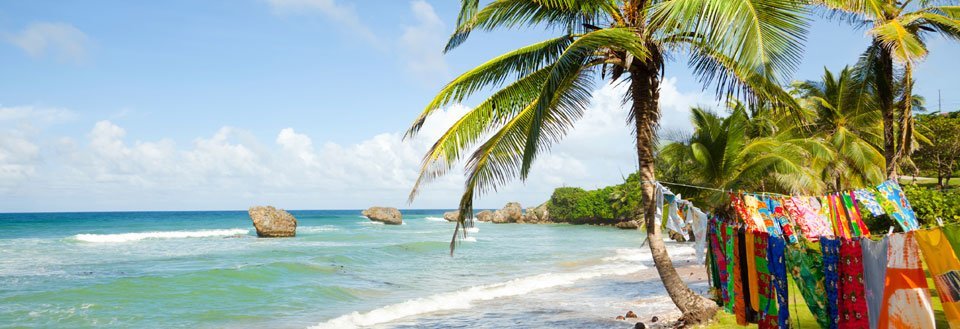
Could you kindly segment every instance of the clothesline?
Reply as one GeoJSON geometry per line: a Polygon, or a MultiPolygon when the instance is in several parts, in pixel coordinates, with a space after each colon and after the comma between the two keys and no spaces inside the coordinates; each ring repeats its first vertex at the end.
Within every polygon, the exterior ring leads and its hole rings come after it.
{"type": "MultiPolygon", "coordinates": [[[[734,193],[761,196],[775,196],[788,197],[795,196],[808,197],[813,195],[794,195],[771,192],[746,192],[741,190],[727,189],[698,185],[694,185],[683,183],[660,181],[641,181],[642,184],[654,184],[658,183],[668,185],[680,186],[703,190],[707,190],[725,193],[734,193]]],[[[840,194],[847,193],[854,189],[849,190],[839,191],[831,191],[823,194],[840,194]]]]}

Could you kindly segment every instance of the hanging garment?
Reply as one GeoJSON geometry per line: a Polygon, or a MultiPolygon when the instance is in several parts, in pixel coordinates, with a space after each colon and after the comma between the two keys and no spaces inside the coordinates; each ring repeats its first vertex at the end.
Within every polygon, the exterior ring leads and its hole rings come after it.
{"type": "Polygon", "coordinates": [[[837,195],[829,195],[831,209],[837,228],[836,232],[840,232],[838,236],[843,238],[848,239],[852,237],[852,233],[850,230],[849,222],[845,215],[845,211],[843,207],[841,198],[837,195]]]}
{"type": "Polygon", "coordinates": [[[748,246],[747,231],[743,228],[738,229],[738,246],[739,250],[741,280],[743,301],[744,305],[745,323],[753,322],[756,317],[756,311],[752,303],[756,294],[756,288],[750,283],[751,272],[755,272],[755,268],[751,268],[750,264],[755,262],[753,254],[748,252],[753,250],[752,246],[748,246]]]}
{"type": "Polygon", "coordinates": [[[865,328],[869,326],[868,312],[864,290],[864,282],[862,256],[862,249],[859,238],[851,240],[841,240],[839,274],[839,321],[838,328],[849,328],[854,329],[865,328]]]}
{"type": "Polygon", "coordinates": [[[772,284],[768,258],[768,248],[769,234],[764,231],[756,231],[754,239],[755,264],[757,269],[758,285],[759,294],[758,299],[760,312],[758,316],[758,325],[759,329],[778,328],[779,315],[777,307],[776,294],[775,289],[772,284]]]}
{"type": "Polygon", "coordinates": [[[960,257],[960,225],[951,224],[946,226],[942,227],[942,231],[947,238],[951,245],[954,253],[960,257]]]}
{"type": "Polygon", "coordinates": [[[881,196],[879,201],[888,215],[894,218],[897,223],[906,231],[918,229],[919,227],[915,214],[900,186],[895,182],[891,181],[887,181],[876,187],[881,196]]]}
{"type": "Polygon", "coordinates": [[[809,249],[804,243],[790,245],[787,248],[787,266],[807,306],[811,313],[816,319],[821,328],[827,328],[830,324],[830,319],[827,313],[827,297],[825,293],[825,280],[823,270],[823,259],[818,246],[816,250],[809,249]]]}
{"type": "Polygon", "coordinates": [[[917,245],[912,232],[888,235],[888,259],[883,297],[879,320],[878,328],[918,328],[922,329],[935,328],[934,315],[927,283],[917,245]]]}
{"type": "Polygon", "coordinates": [[[654,202],[656,206],[655,214],[654,218],[655,226],[661,226],[662,222],[663,222],[662,217],[663,213],[662,208],[663,203],[664,205],[664,190],[668,190],[658,182],[656,184],[654,202]]]}
{"type": "Polygon", "coordinates": [[[744,279],[746,275],[744,271],[745,264],[741,247],[743,246],[743,242],[739,237],[739,229],[734,229],[732,236],[734,247],[733,253],[734,257],[734,261],[732,262],[734,269],[733,282],[734,280],[734,296],[735,296],[733,309],[737,324],[743,325],[747,325],[746,314],[746,305],[744,299],[749,297],[745,294],[744,279]]]}
{"type": "Polygon", "coordinates": [[[827,238],[825,237],[820,240],[823,256],[825,283],[825,288],[827,299],[827,311],[829,319],[829,328],[834,329],[838,328],[839,322],[839,302],[838,298],[839,278],[839,254],[840,242],[839,238],[827,238]]]}
{"type": "Polygon", "coordinates": [[[794,220],[802,233],[809,241],[815,242],[819,240],[820,236],[832,236],[833,233],[826,219],[819,216],[819,209],[820,205],[816,198],[795,196],[793,197],[784,199],[784,206],[790,215],[794,220]]]}
{"type": "Polygon", "coordinates": [[[713,227],[715,231],[712,235],[713,253],[717,267],[720,298],[719,300],[720,304],[726,308],[730,301],[727,282],[728,282],[728,275],[726,261],[724,233],[725,235],[725,224],[714,222],[713,227]]]}
{"type": "Polygon", "coordinates": [[[874,216],[880,216],[886,213],[884,211],[879,203],[878,203],[874,193],[866,189],[858,189],[853,192],[861,209],[866,209],[874,216]]]}
{"type": "Polygon", "coordinates": [[[765,208],[767,203],[759,201],[756,197],[748,195],[743,195],[743,203],[748,217],[742,218],[746,222],[752,222],[755,228],[765,230],[770,233],[779,235],[778,229],[773,225],[771,221],[766,220],[766,218],[761,215],[760,210],[761,207],[765,208]]]}
{"type": "Polygon", "coordinates": [[[771,209],[773,218],[780,227],[783,234],[783,238],[789,243],[795,243],[798,241],[794,231],[794,227],[790,220],[788,213],[783,206],[781,198],[768,198],[767,200],[769,209],[771,209]]]}
{"type": "Polygon", "coordinates": [[[715,218],[710,218],[708,225],[708,230],[707,239],[709,241],[708,264],[710,264],[711,276],[711,286],[714,296],[714,300],[716,300],[719,306],[723,306],[724,294],[725,286],[723,286],[720,274],[722,270],[720,261],[722,254],[719,243],[717,223],[715,218]]]}
{"type": "Polygon", "coordinates": [[[934,282],[946,316],[951,328],[960,329],[960,264],[947,239],[939,227],[926,230],[915,230],[915,236],[934,282]]]}
{"type": "Polygon", "coordinates": [[[838,196],[838,201],[840,201],[842,210],[849,226],[852,238],[856,238],[865,235],[859,224],[859,213],[854,210],[852,200],[848,194],[845,193],[838,196]]]}
{"type": "Polygon", "coordinates": [[[755,248],[756,244],[754,231],[748,230],[745,233],[745,239],[747,271],[750,295],[749,293],[750,309],[754,314],[759,313],[759,298],[758,273],[756,262],[756,253],[755,248]]]}
{"type": "Polygon", "coordinates": [[[728,299],[726,302],[725,306],[728,313],[734,313],[734,308],[735,300],[743,297],[736,294],[735,283],[737,281],[737,277],[735,274],[735,268],[737,268],[734,255],[734,235],[734,228],[730,225],[726,225],[724,229],[724,252],[726,260],[727,284],[728,299]]]}
{"type": "Polygon", "coordinates": [[[781,227],[778,220],[774,217],[774,210],[768,201],[768,198],[754,198],[757,202],[757,211],[762,219],[764,224],[767,228],[771,235],[783,236],[784,232],[781,227]]]}
{"type": "Polygon", "coordinates": [[[870,328],[875,329],[878,327],[879,317],[883,296],[884,282],[886,274],[887,256],[887,238],[885,235],[881,240],[877,241],[866,238],[860,239],[863,257],[863,265],[865,296],[867,304],[870,328]]]}
{"type": "Polygon", "coordinates": [[[698,264],[704,263],[705,251],[707,246],[706,239],[708,216],[699,209],[691,206],[687,213],[687,217],[691,225],[695,238],[696,259],[698,264]]]}
{"type": "Polygon", "coordinates": [[[730,196],[731,204],[740,220],[747,224],[748,228],[758,229],[753,221],[753,219],[746,207],[744,202],[740,195],[736,193],[730,193],[729,196],[730,196]]]}
{"type": "Polygon", "coordinates": [[[674,232],[682,234],[685,232],[683,228],[684,227],[683,220],[680,213],[680,208],[679,204],[682,200],[678,194],[669,204],[668,213],[667,223],[666,228],[674,232]]]}
{"type": "Polygon", "coordinates": [[[847,192],[844,197],[847,202],[846,206],[850,215],[852,219],[852,224],[857,226],[861,235],[869,237],[870,235],[870,231],[863,219],[861,211],[856,200],[854,192],[847,192]]]}
{"type": "Polygon", "coordinates": [[[789,324],[790,318],[786,267],[785,258],[786,245],[785,240],[778,236],[770,236],[768,242],[768,251],[769,261],[768,265],[771,275],[771,283],[775,289],[778,308],[778,324],[780,328],[789,328],[789,324]]]}

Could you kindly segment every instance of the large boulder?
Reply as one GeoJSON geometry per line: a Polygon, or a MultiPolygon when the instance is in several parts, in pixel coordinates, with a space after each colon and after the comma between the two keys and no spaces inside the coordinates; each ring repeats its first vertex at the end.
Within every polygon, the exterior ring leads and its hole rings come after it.
{"type": "Polygon", "coordinates": [[[370,207],[370,208],[363,210],[361,214],[369,219],[373,221],[380,222],[391,225],[402,225],[402,215],[400,211],[396,208],[388,207],[370,207]]]}
{"type": "Polygon", "coordinates": [[[493,214],[491,218],[491,222],[497,224],[508,223],[507,218],[504,214],[503,210],[498,210],[493,212],[493,214]]]}
{"type": "Polygon", "coordinates": [[[454,210],[456,211],[451,211],[443,213],[443,218],[448,221],[451,222],[455,222],[458,220],[459,216],[459,211],[454,210]]]}
{"type": "Polygon", "coordinates": [[[616,227],[620,229],[629,229],[636,230],[640,228],[640,223],[635,220],[630,220],[628,221],[623,221],[616,224],[615,227],[616,227]]]}
{"type": "Polygon", "coordinates": [[[551,223],[552,221],[549,215],[548,207],[546,202],[542,204],[533,209],[534,212],[540,223],[551,223]]]}
{"type": "Polygon", "coordinates": [[[489,210],[485,210],[478,212],[476,215],[476,219],[481,222],[492,222],[494,217],[494,212],[489,210]]]}
{"type": "Polygon", "coordinates": [[[256,230],[258,237],[293,237],[296,233],[297,221],[291,214],[281,209],[277,209],[271,206],[256,206],[249,208],[248,213],[256,230]]]}
{"type": "Polygon", "coordinates": [[[509,223],[514,223],[522,220],[523,210],[520,204],[516,202],[510,202],[505,205],[503,209],[500,210],[505,218],[505,221],[509,223]]]}

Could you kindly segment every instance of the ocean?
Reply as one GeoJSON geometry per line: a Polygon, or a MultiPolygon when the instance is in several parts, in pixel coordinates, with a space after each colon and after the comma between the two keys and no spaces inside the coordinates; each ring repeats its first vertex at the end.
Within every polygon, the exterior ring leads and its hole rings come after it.
{"type": "MultiPolygon", "coordinates": [[[[547,328],[633,328],[633,323],[613,319],[630,308],[641,315],[671,306],[657,278],[637,279],[654,267],[641,233],[604,227],[554,224],[538,225],[478,223],[477,228],[450,256],[448,246],[454,225],[441,218],[443,210],[404,210],[404,225],[393,226],[370,222],[356,210],[290,211],[299,222],[296,238],[258,239],[246,211],[50,213],[0,214],[0,327],[35,328],[117,327],[122,328],[547,328]]],[[[693,249],[689,244],[669,243],[670,251],[676,262],[692,259],[693,249]]]]}

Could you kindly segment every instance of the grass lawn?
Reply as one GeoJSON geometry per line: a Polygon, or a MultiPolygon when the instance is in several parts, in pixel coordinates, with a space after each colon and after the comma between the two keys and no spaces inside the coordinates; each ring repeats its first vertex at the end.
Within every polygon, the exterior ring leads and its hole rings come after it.
{"type": "MultiPolygon", "coordinates": [[[[937,178],[920,177],[916,177],[916,183],[918,186],[929,187],[935,187],[937,182],[937,178]]],[[[947,188],[955,188],[960,187],[960,177],[952,177],[947,184],[947,188]]],[[[901,176],[899,180],[903,183],[913,183],[915,179],[911,176],[901,176]]]]}
{"type": "MultiPolygon", "coordinates": [[[[808,328],[813,329],[819,327],[813,315],[808,308],[792,278],[788,278],[791,321],[794,328],[799,328],[804,329],[808,328]]],[[[927,271],[927,280],[933,297],[931,301],[933,305],[936,324],[936,328],[946,328],[948,326],[943,309],[932,280],[927,271]]],[[[740,327],[737,323],[734,315],[721,310],[717,315],[712,323],[699,327],[702,328],[733,328],[740,327]]],[[[757,328],[757,324],[750,324],[749,327],[757,328]]]]}

